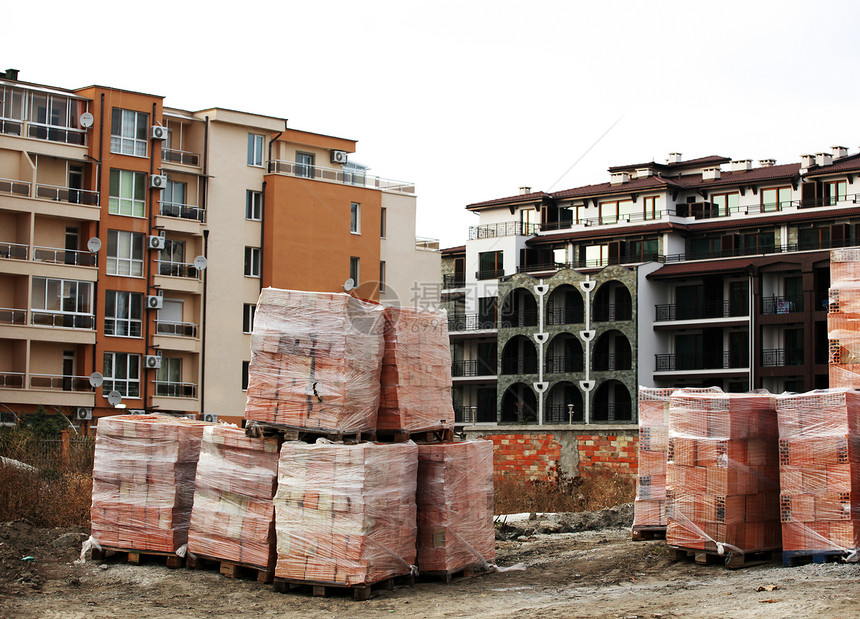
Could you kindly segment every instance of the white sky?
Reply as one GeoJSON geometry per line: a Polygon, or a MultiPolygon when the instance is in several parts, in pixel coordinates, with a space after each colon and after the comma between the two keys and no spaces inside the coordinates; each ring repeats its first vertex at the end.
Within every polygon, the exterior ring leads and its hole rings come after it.
{"type": "Polygon", "coordinates": [[[418,184],[418,235],[440,238],[443,247],[462,244],[478,218],[464,210],[465,204],[516,194],[520,185],[548,191],[607,181],[609,166],[664,159],[675,150],[687,159],[714,154],[787,163],[838,144],[856,152],[860,142],[860,2],[782,0],[545,2],[410,0],[239,2],[60,2],[49,0],[32,5],[19,2],[5,6],[0,69],[19,68],[21,80],[70,88],[96,84],[164,95],[167,106],[193,110],[216,106],[288,118],[290,127],[359,140],[353,160],[370,166],[372,174],[418,184]]]}

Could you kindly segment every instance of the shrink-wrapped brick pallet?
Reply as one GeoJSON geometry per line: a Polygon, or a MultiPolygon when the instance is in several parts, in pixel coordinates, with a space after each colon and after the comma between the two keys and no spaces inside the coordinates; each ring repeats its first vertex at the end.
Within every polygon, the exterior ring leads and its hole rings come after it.
{"type": "Polygon", "coordinates": [[[829,375],[829,387],[834,388],[845,387],[855,389],[860,388],[860,250],[847,248],[831,250],[830,286],[828,303],[829,375]]]}
{"type": "Polygon", "coordinates": [[[290,440],[282,445],[279,459],[278,488],[274,501],[277,548],[276,579],[347,587],[365,585],[412,572],[416,555],[416,494],[418,446],[412,442],[391,444],[361,443],[353,445],[318,442],[314,445],[290,440]]]}
{"type": "Polygon", "coordinates": [[[319,293],[266,288],[262,292],[256,309],[245,412],[246,419],[327,433],[371,432],[375,430],[380,393],[380,376],[384,323],[382,306],[362,301],[341,293],[319,293]]]}
{"type": "Polygon", "coordinates": [[[493,443],[487,440],[473,440],[461,442],[419,445],[418,486],[417,494],[418,526],[417,563],[420,573],[451,573],[478,566],[485,569],[495,560],[495,547],[493,473],[493,443]]]}
{"type": "Polygon", "coordinates": [[[174,553],[187,543],[188,531],[195,486],[195,475],[204,428],[210,425],[199,421],[156,415],[122,415],[99,419],[95,444],[91,517],[92,538],[103,547],[142,551],[174,553]]]}
{"type": "Polygon", "coordinates": [[[401,430],[412,432],[454,428],[454,415],[451,396],[451,362],[447,324],[447,316],[444,310],[430,310],[407,308],[385,307],[385,343],[381,379],[381,398],[377,426],[381,430],[401,430]]]}
{"type": "Polygon", "coordinates": [[[778,549],[780,545],[778,456],[778,431],[773,399],[769,394],[689,393],[681,391],[670,395],[668,460],[667,465],[667,545],[722,554],[728,550],[736,555],[778,549]]]}
{"type": "Polygon", "coordinates": [[[786,555],[816,555],[856,553],[860,547],[860,394],[848,389],[832,389],[780,396],[777,400],[780,440],[779,444],[781,493],[780,513],[782,522],[783,548],[786,555]]]}
{"type": "Polygon", "coordinates": [[[195,555],[242,564],[264,570],[273,568],[275,555],[274,514],[273,496],[276,488],[279,438],[247,438],[243,429],[223,425],[204,428],[196,475],[194,499],[188,536],[188,550],[195,555]]]}

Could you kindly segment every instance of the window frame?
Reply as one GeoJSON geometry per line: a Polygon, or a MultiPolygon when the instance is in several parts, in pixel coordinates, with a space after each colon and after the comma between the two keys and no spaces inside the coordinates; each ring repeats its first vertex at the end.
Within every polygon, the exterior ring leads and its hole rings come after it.
{"type": "Polygon", "coordinates": [[[246,192],[246,204],[245,219],[249,221],[262,221],[263,196],[262,192],[247,189],[246,192]]]}
{"type": "Polygon", "coordinates": [[[245,277],[261,278],[261,251],[259,247],[245,246],[244,273],[245,277]]]}
{"type": "Polygon", "coordinates": [[[243,306],[243,323],[242,332],[246,334],[252,334],[253,332],[255,315],[257,304],[244,303],[243,306]]]}
{"type": "Polygon", "coordinates": [[[113,107],[111,113],[111,122],[110,153],[144,158],[148,157],[149,129],[149,113],[113,107]]]}
{"type": "Polygon", "coordinates": [[[308,178],[314,178],[315,172],[315,154],[301,151],[296,151],[296,157],[295,174],[297,177],[308,178]]]}
{"type": "Polygon", "coordinates": [[[357,235],[361,235],[361,205],[357,202],[350,202],[350,232],[357,235]]]}
{"type": "Polygon", "coordinates": [[[141,355],[136,353],[114,352],[105,351],[103,355],[103,364],[102,373],[104,378],[103,389],[103,395],[105,399],[111,391],[116,390],[125,398],[140,399],[141,369],[141,355]],[[126,376],[122,378],[114,377],[118,367],[117,360],[124,359],[124,368],[126,376]],[[131,377],[132,373],[136,373],[136,377],[131,377]],[[131,387],[137,387],[132,392],[131,387]],[[136,364],[136,368],[131,367],[136,364]],[[124,388],[117,388],[119,386],[124,388]]]}
{"type": "Polygon", "coordinates": [[[107,290],[105,299],[104,330],[106,336],[113,337],[142,338],[143,311],[143,294],[129,291],[107,290]],[[118,299],[125,296],[125,307],[127,311],[127,316],[117,316],[118,299]],[[117,324],[125,324],[125,333],[118,333],[117,324]],[[109,314],[110,300],[112,297],[113,312],[109,314]],[[138,318],[134,317],[136,303],[138,318]],[[111,324],[110,331],[107,325],[111,324]]]}
{"type": "Polygon", "coordinates": [[[358,287],[360,280],[360,257],[352,256],[350,257],[349,270],[350,278],[354,281],[354,286],[358,287]]]}
{"type": "Polygon", "coordinates": [[[249,371],[250,361],[242,360],[242,375],[241,379],[242,391],[248,391],[249,375],[249,371]]]}
{"type": "Polygon", "coordinates": [[[143,278],[144,262],[144,234],[125,230],[109,229],[106,256],[106,274],[111,276],[143,278]],[[120,265],[127,265],[129,272],[121,272],[120,265]],[[127,247],[121,247],[121,239],[128,239],[127,247]],[[120,256],[120,250],[128,249],[128,256],[120,256]],[[110,253],[112,244],[115,254],[110,253]]]}
{"type": "Polygon", "coordinates": [[[386,262],[380,259],[379,280],[379,292],[382,293],[386,292],[386,285],[385,281],[386,273],[386,262]]]}
{"type": "Polygon", "coordinates": [[[109,174],[109,213],[113,215],[140,218],[146,218],[146,173],[115,168],[111,168],[109,174]],[[131,183],[131,199],[123,196],[125,185],[131,183]],[[130,205],[130,212],[124,212],[124,205],[130,205]],[[116,188],[116,195],[113,194],[116,188]]]}
{"type": "Polygon", "coordinates": [[[247,152],[247,165],[254,167],[264,167],[263,155],[263,151],[265,143],[265,136],[261,134],[248,133],[247,152]]]}
{"type": "Polygon", "coordinates": [[[387,220],[387,208],[382,206],[381,210],[380,225],[380,238],[386,238],[387,220]]]}

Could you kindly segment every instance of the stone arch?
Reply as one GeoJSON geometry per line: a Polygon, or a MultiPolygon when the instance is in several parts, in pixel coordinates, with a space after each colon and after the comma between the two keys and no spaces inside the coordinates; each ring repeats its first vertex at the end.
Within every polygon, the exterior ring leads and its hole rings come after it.
{"type": "Polygon", "coordinates": [[[509,386],[502,397],[501,418],[501,423],[537,423],[537,399],[535,393],[529,385],[521,382],[517,382],[509,386]]]}
{"type": "Polygon", "coordinates": [[[591,422],[633,422],[631,394],[628,389],[622,382],[615,380],[609,380],[602,383],[595,391],[591,414],[591,422]]]}
{"type": "Polygon", "coordinates": [[[517,287],[510,291],[505,297],[499,309],[500,319],[504,326],[514,328],[536,326],[538,322],[537,302],[534,295],[528,289],[521,287],[517,287]]]}
{"type": "Polygon", "coordinates": [[[592,355],[592,371],[619,371],[632,369],[632,351],[630,343],[626,335],[618,330],[609,330],[599,336],[595,344],[592,355]]]}
{"type": "Polygon", "coordinates": [[[537,350],[533,340],[523,335],[517,335],[507,341],[502,351],[502,364],[501,373],[506,375],[519,374],[536,374],[538,371],[538,365],[537,350]]]}
{"type": "Polygon", "coordinates": [[[552,292],[548,295],[546,311],[546,325],[564,325],[582,323],[584,319],[584,307],[582,295],[577,288],[569,284],[563,284],[554,288],[552,292]]]}
{"type": "Polygon", "coordinates": [[[558,381],[549,391],[547,396],[544,417],[544,422],[554,424],[565,424],[570,422],[568,404],[574,404],[573,422],[583,422],[583,399],[581,391],[571,381],[558,381]]]}
{"type": "Polygon", "coordinates": [[[580,372],[584,370],[584,361],[582,344],[579,339],[570,333],[559,333],[551,339],[546,348],[545,371],[550,374],[580,372]]]}
{"type": "Polygon", "coordinates": [[[632,320],[632,299],[630,291],[625,284],[617,280],[609,280],[602,284],[597,290],[594,298],[592,315],[595,322],[611,322],[632,320]]]}

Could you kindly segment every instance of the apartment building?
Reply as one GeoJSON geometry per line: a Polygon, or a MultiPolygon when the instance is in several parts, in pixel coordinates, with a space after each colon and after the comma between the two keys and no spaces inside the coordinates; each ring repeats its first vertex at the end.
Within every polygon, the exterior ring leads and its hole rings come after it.
{"type": "Polygon", "coordinates": [[[671,154],[665,163],[650,162],[610,167],[609,181],[550,193],[521,189],[518,195],[467,205],[480,219],[465,245],[443,250],[442,301],[449,311],[454,382],[453,399],[460,424],[591,425],[635,425],[638,387],[718,386],[727,391],[804,391],[828,386],[828,327],[829,249],[860,244],[860,155],[838,146],[792,163],[710,156],[685,161],[679,153],[671,154]]]}
{"type": "MultiPolygon", "coordinates": [[[[410,304],[385,292],[388,277],[403,288],[438,279],[439,252],[414,236],[415,186],[369,175],[366,168],[349,161],[357,141],[290,129],[285,119],[215,108],[193,112],[164,107],[163,97],[100,86],[70,90],[20,81],[16,71],[0,72],[0,407],[4,422],[40,406],[90,425],[102,415],[144,410],[241,422],[255,304],[263,286],[338,292],[350,287],[362,298],[410,304]],[[393,222],[397,235],[385,235],[386,217],[393,222]]],[[[414,300],[431,306],[438,298],[414,300]]]]}

